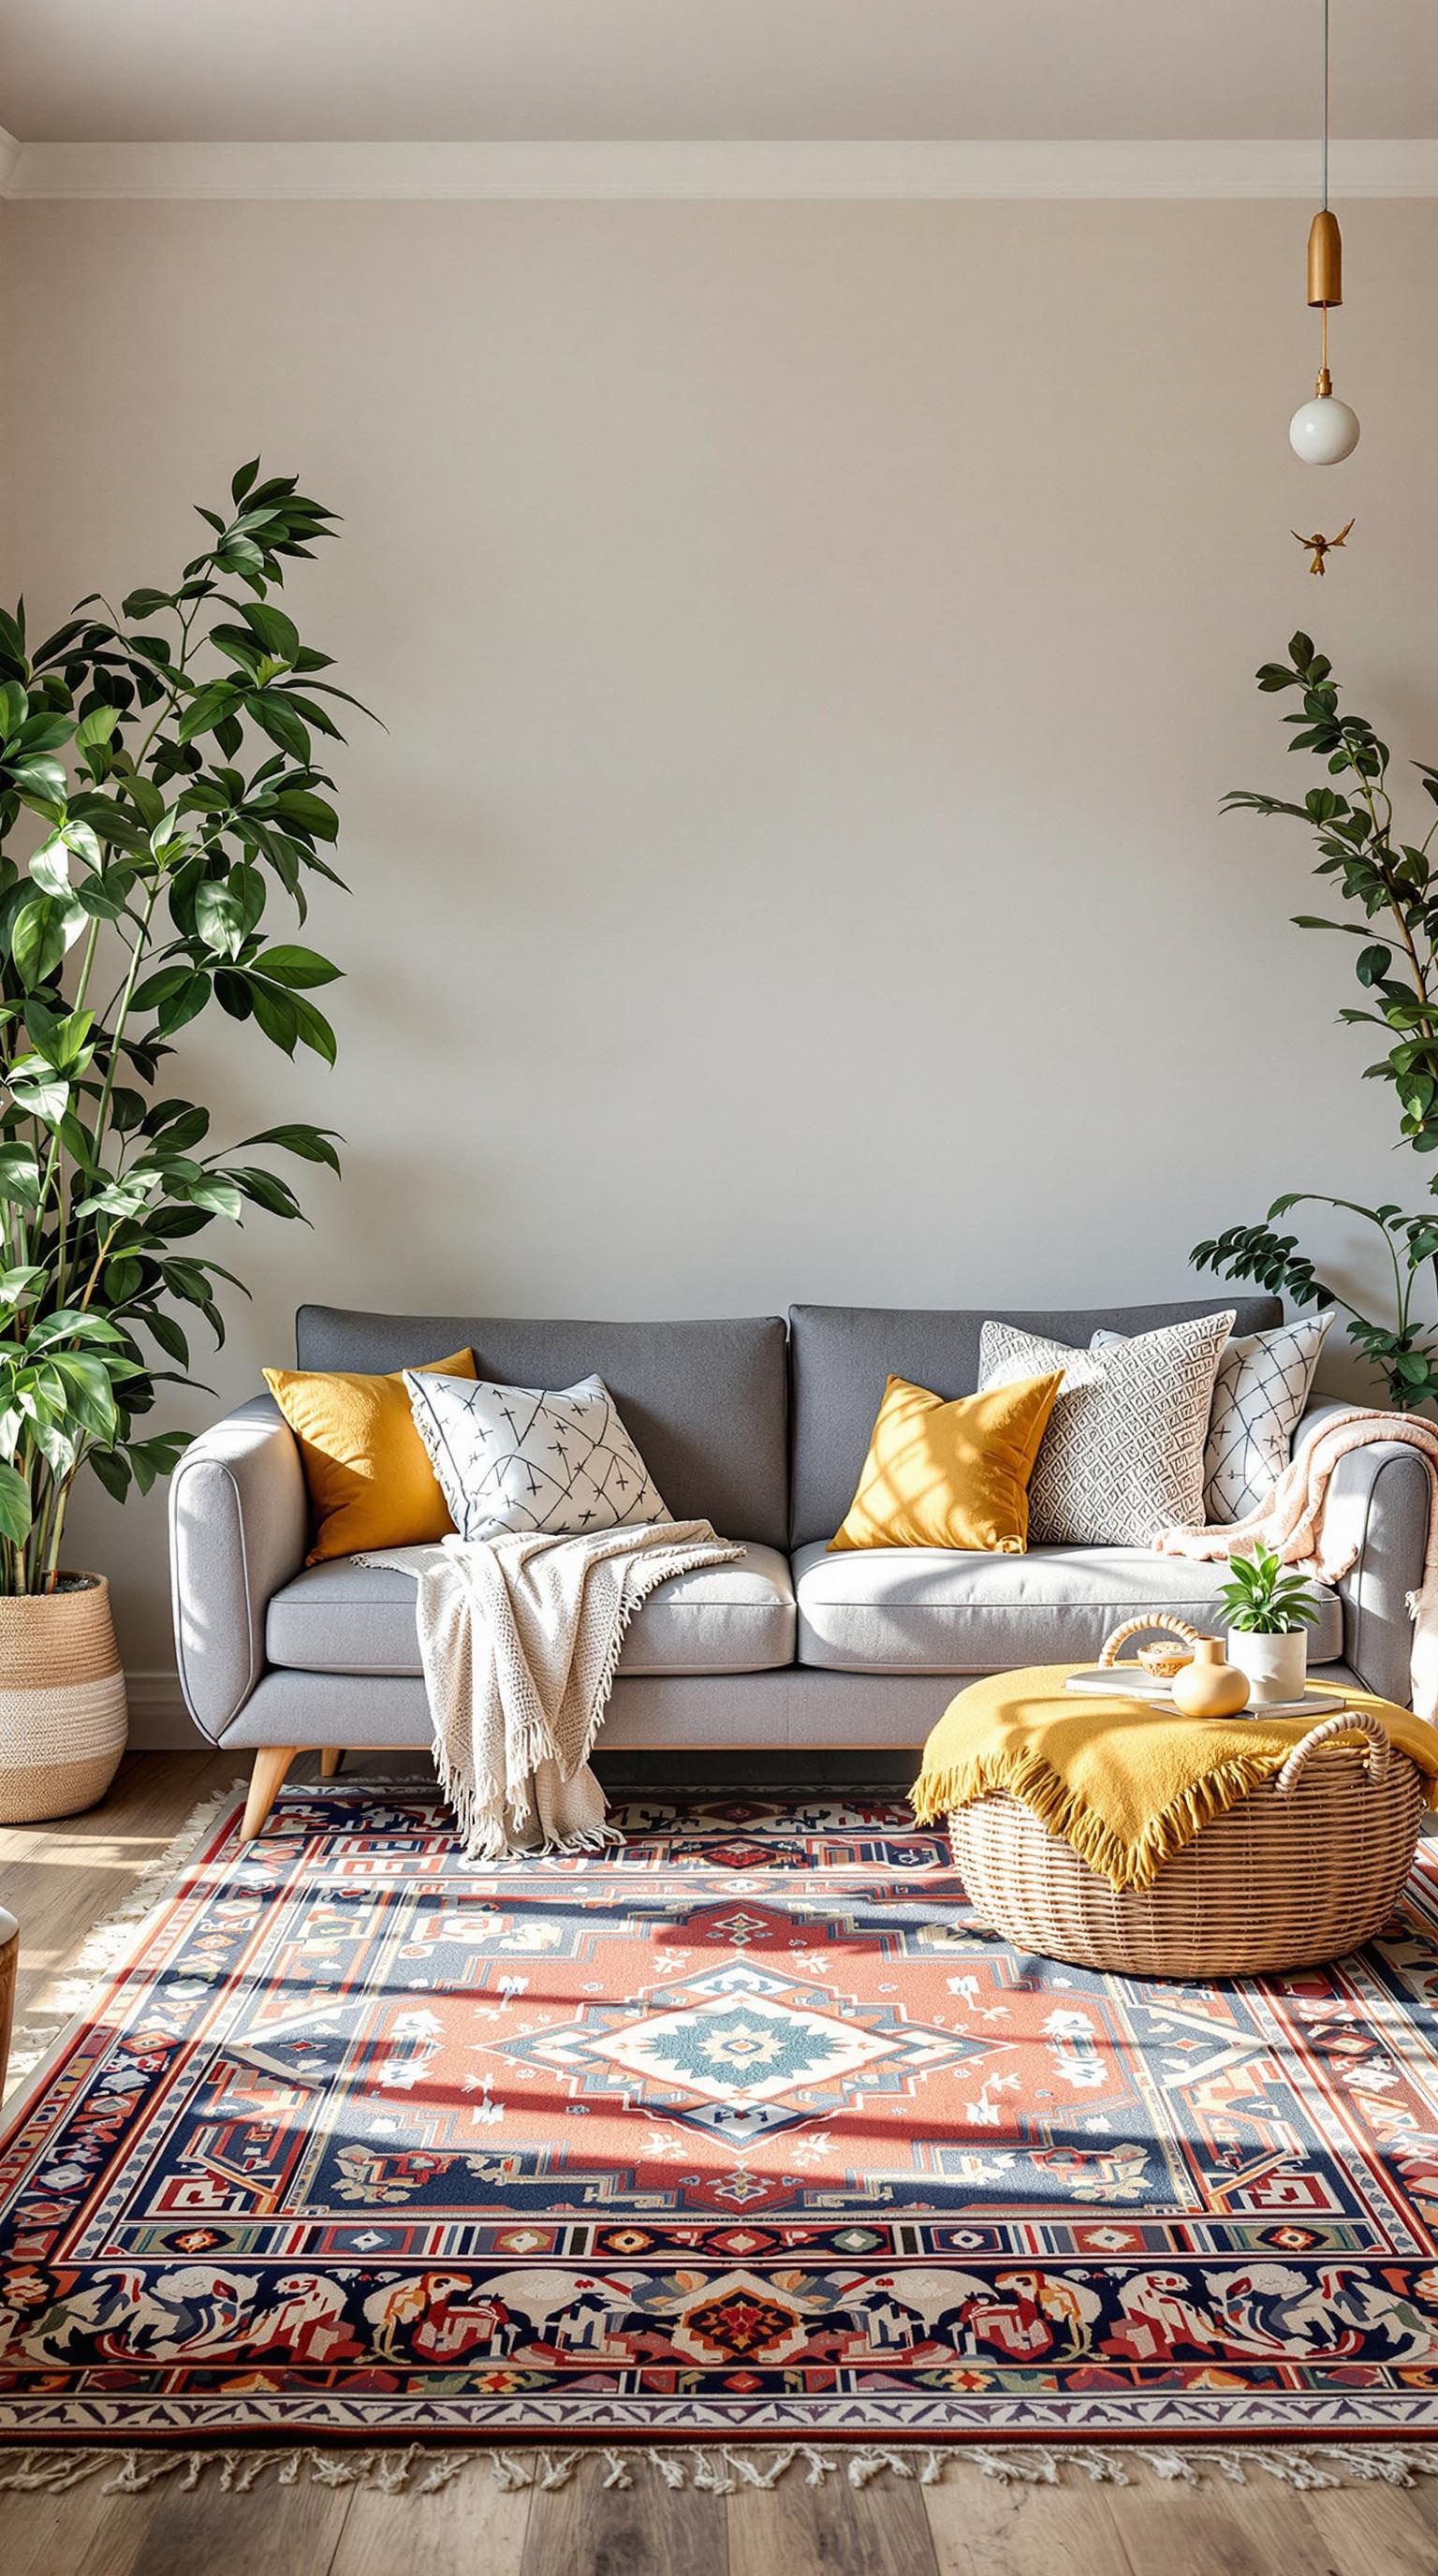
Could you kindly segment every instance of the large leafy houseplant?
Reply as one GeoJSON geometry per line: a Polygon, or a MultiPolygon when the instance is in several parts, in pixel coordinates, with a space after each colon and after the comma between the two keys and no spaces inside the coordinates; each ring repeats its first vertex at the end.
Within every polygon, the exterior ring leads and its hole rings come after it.
{"type": "Polygon", "coordinates": [[[335,1036],[310,995],[340,971],[311,947],[272,934],[266,919],[277,892],[304,923],[308,875],[339,881],[324,854],[339,828],[313,737],[343,738],[325,701],[347,699],[275,598],[287,564],[333,533],[333,513],[297,491],[295,477],[260,478],[258,459],[234,475],[228,511],[200,510],[211,536],[172,589],[136,588],[114,610],[96,593],[42,643],[28,643],[24,605],[0,617],[0,1232],[0,1594],[37,1594],[55,1586],[75,1477],[88,1467],[116,1498],[170,1470],[187,1435],[145,1427],[163,1383],[188,1383],[189,1337],[177,1309],[193,1309],[221,1340],[220,1284],[241,1285],[211,1254],[209,1229],[254,1207],[294,1219],[300,1204],[263,1149],[339,1169],[332,1130],[292,1122],[216,1146],[206,1110],[170,1089],[169,1062],[179,1033],[212,1005],[291,1055],[300,1045],[333,1062],[335,1036]]]}
{"type": "MultiPolygon", "coordinates": [[[[1366,1076],[1392,1085],[1399,1109],[1400,1140],[1422,1155],[1438,1152],[1438,885],[1431,851],[1438,820],[1417,840],[1404,839],[1390,791],[1390,750],[1364,717],[1342,714],[1329,661],[1301,631],[1290,640],[1288,662],[1263,665],[1256,678],[1262,692],[1301,691],[1301,708],[1289,717],[1290,751],[1320,758],[1331,783],[1310,788],[1302,804],[1254,791],[1231,791],[1223,807],[1297,819],[1312,831],[1319,853],[1315,870],[1356,918],[1298,915],[1296,927],[1351,936],[1361,942],[1355,973],[1372,1007],[1345,1007],[1343,1021],[1382,1029],[1387,1045],[1366,1076]]],[[[1278,1197],[1261,1223],[1235,1225],[1194,1247],[1195,1266],[1288,1294],[1297,1305],[1336,1304],[1348,1314],[1348,1335],[1385,1379],[1392,1405],[1405,1411],[1438,1399],[1438,1334],[1414,1317],[1415,1296],[1431,1264],[1438,1266],[1438,1210],[1407,1212],[1395,1202],[1370,1207],[1346,1198],[1306,1191],[1278,1197]],[[1278,1231],[1279,1221],[1298,1205],[1317,1203],[1347,1211],[1379,1231],[1392,1272],[1392,1315],[1374,1321],[1322,1279],[1293,1234],[1278,1231]]],[[[1438,767],[1416,761],[1422,790],[1438,804],[1438,767]]]]}

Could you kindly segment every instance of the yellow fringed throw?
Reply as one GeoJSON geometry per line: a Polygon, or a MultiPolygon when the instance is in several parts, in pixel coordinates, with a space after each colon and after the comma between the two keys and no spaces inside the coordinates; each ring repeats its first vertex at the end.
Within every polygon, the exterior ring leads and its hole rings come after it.
{"type": "MultiPolygon", "coordinates": [[[[918,1823],[930,1823],[991,1793],[1005,1792],[1027,1804],[1050,1832],[1065,1839],[1084,1862],[1120,1890],[1148,1888],[1166,1861],[1256,1786],[1279,1772],[1298,1741],[1332,1711],[1291,1718],[1240,1717],[1217,1721],[1189,1720],[1118,1691],[1113,1696],[1066,1693],[1067,1676],[1085,1666],[1033,1667],[987,1677],[960,1691],[929,1736],[911,1798],[918,1823]]],[[[1438,1730],[1391,1702],[1357,1690],[1343,1693],[1347,1705],[1373,1712],[1429,1781],[1438,1784],[1438,1730]]]]}

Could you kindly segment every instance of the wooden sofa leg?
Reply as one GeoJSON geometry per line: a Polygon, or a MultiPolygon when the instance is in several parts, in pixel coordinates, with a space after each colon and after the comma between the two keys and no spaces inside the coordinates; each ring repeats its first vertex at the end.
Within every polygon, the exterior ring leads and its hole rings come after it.
{"type": "Polygon", "coordinates": [[[322,1780],[329,1780],[338,1776],[344,1759],[344,1748],[335,1747],[322,1749],[320,1757],[320,1776],[322,1780]]]}
{"type": "Polygon", "coordinates": [[[256,1752],[240,1836],[241,1842],[249,1842],[258,1836],[270,1814],[279,1791],[300,1748],[294,1746],[260,1747],[256,1752]]]}

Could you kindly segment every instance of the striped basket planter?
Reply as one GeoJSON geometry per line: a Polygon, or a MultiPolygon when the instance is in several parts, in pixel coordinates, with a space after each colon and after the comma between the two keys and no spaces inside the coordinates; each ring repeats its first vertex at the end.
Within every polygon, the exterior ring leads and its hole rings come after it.
{"type": "Polygon", "coordinates": [[[59,1589],[49,1594],[0,1598],[0,1825],[38,1821],[79,1811],[94,1804],[108,1789],[126,1744],[127,1712],[123,1673],[111,1615],[108,1583],[102,1576],[61,1574],[59,1589]]]}

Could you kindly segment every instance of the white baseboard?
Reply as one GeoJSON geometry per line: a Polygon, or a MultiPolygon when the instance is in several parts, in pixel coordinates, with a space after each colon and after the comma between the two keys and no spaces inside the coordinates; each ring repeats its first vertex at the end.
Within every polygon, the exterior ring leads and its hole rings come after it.
{"type": "Polygon", "coordinates": [[[172,1669],[126,1671],[126,1686],[129,1714],[129,1742],[131,1749],[148,1751],[204,1749],[208,1743],[186,1708],[176,1672],[172,1669]]]}

